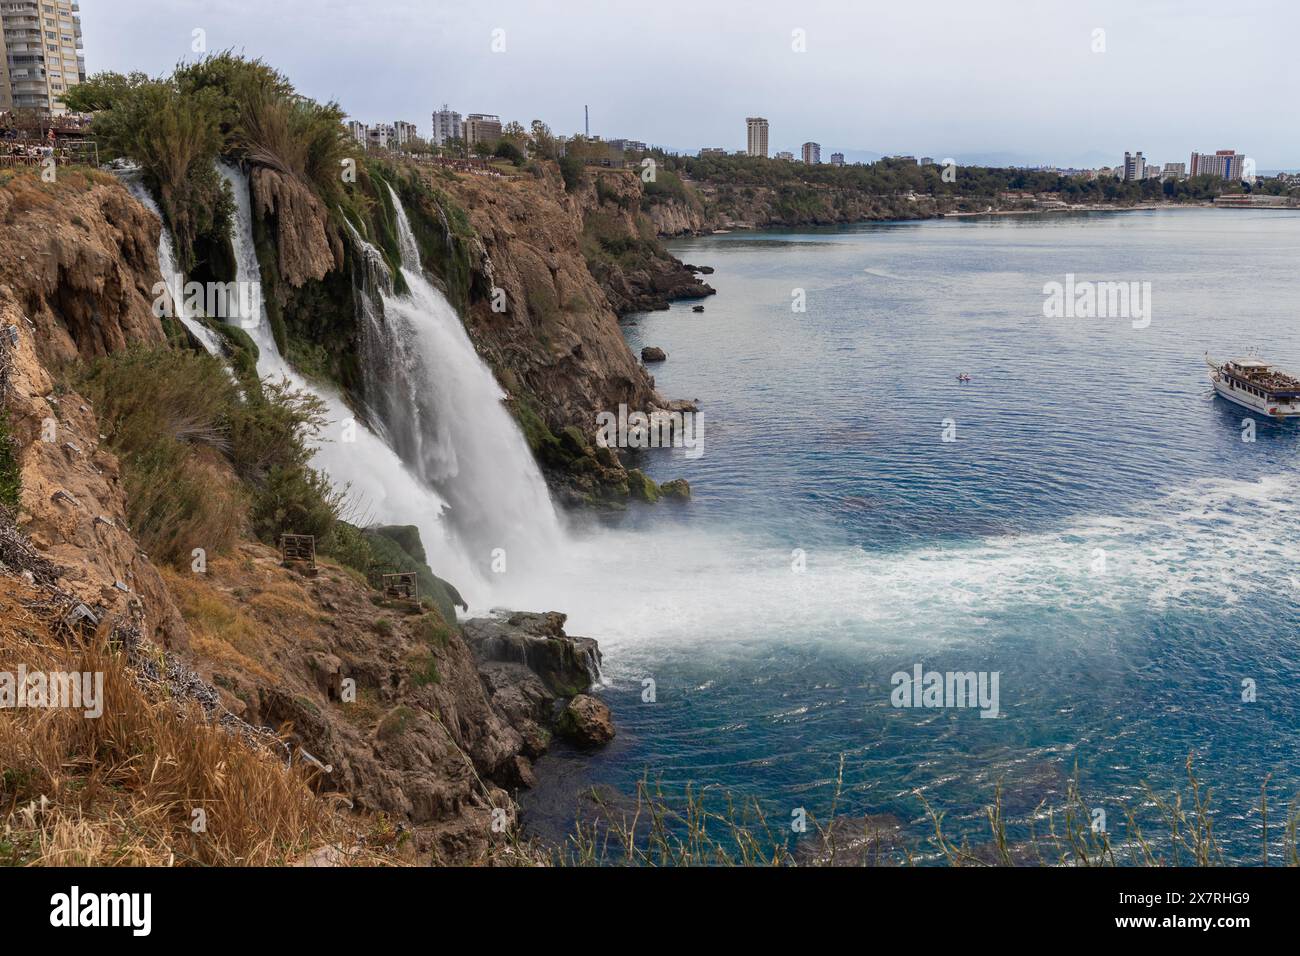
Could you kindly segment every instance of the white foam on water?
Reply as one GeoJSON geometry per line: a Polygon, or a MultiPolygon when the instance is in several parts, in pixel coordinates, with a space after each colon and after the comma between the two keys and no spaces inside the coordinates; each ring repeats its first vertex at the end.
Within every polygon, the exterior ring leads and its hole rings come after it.
{"type": "Polygon", "coordinates": [[[720,648],[820,641],[847,646],[869,642],[872,649],[980,640],[986,617],[1044,612],[1044,640],[1052,639],[1053,621],[1092,619],[1111,612],[1232,609],[1253,595],[1293,586],[1287,576],[1295,541],[1300,539],[1300,494],[1291,481],[1278,476],[1258,482],[1204,481],[1172,492],[1132,515],[1081,519],[1055,533],[987,538],[964,544],[875,552],[854,548],[808,549],[804,573],[792,571],[792,552],[799,542],[772,540],[752,532],[666,527],[627,532],[606,529],[577,537],[556,560],[551,579],[521,597],[537,607],[548,602],[570,613],[570,633],[593,635],[611,655],[661,646],[720,648]]]}

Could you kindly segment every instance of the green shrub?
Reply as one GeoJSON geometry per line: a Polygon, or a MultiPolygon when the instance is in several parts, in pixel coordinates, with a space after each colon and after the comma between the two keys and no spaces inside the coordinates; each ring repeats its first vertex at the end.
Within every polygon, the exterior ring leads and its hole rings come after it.
{"type": "Polygon", "coordinates": [[[566,155],[560,159],[558,164],[565,186],[566,192],[572,192],[579,187],[583,179],[584,171],[584,164],[581,159],[575,156],[566,155]]]}
{"type": "Polygon", "coordinates": [[[15,439],[10,435],[6,411],[0,407],[0,503],[15,511],[18,507],[21,493],[21,477],[15,439]]]}
{"type": "Polygon", "coordinates": [[[323,475],[310,468],[310,442],[323,423],[319,399],[292,390],[287,384],[235,384],[221,362],[206,354],[185,350],[137,348],[116,352],[95,362],[82,375],[79,387],[95,405],[103,434],[122,460],[131,525],[142,545],[154,556],[173,563],[184,563],[195,546],[216,554],[228,548],[247,522],[259,537],[273,543],[283,531],[328,536],[336,521],[342,501],[323,475]],[[243,484],[231,484],[230,468],[243,484]]]}

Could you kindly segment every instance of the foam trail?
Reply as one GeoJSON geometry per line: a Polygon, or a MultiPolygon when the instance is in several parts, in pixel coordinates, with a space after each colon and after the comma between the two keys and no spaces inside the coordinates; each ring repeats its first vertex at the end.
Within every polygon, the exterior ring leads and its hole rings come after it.
{"type": "Polygon", "coordinates": [[[1286,556],[1300,532],[1300,489],[1281,476],[1260,481],[1204,481],[1172,492],[1131,515],[1083,518],[1053,533],[985,538],[967,543],[878,552],[852,547],[809,548],[805,573],[792,571],[791,551],[798,543],[746,531],[661,526],[632,533],[604,530],[581,536],[555,558],[551,581],[537,581],[519,599],[541,607],[549,595],[562,594],[571,632],[598,636],[614,667],[650,648],[713,649],[762,646],[777,642],[926,646],[982,640],[988,621],[1008,615],[1055,621],[1054,628],[1115,613],[1224,610],[1248,605],[1251,595],[1297,588],[1300,574],[1288,581],[1286,556]]]}
{"type": "MultiPolygon", "coordinates": [[[[305,380],[282,356],[262,308],[260,295],[255,297],[253,314],[242,318],[241,324],[259,348],[257,368],[262,379],[287,380],[294,389],[314,395],[324,403],[330,424],[316,444],[313,464],[327,474],[336,487],[349,487],[349,504],[355,513],[348,516],[354,523],[415,525],[419,530],[433,571],[465,590],[461,593],[474,593],[479,575],[448,538],[443,513],[447,503],[408,468],[382,438],[355,417],[336,390],[305,380]]],[[[253,241],[251,202],[248,178],[244,171],[219,163],[219,171],[232,187],[237,209],[232,238],[237,269],[237,282],[260,282],[260,269],[253,241]]]]}

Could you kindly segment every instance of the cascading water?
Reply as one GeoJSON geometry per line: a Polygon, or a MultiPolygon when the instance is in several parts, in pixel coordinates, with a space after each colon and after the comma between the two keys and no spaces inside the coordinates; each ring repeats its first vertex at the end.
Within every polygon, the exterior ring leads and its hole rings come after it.
{"type": "Polygon", "coordinates": [[[133,169],[118,174],[134,197],[159,218],[161,226],[158,255],[162,277],[172,304],[173,313],[195,337],[210,355],[219,356],[223,353],[218,335],[190,315],[187,308],[183,277],[177,265],[172,238],[158,205],[143,182],[139,170],[133,169]]]}
{"type": "MultiPolygon", "coordinates": [[[[307,381],[282,357],[258,296],[245,297],[255,303],[252,313],[239,321],[259,349],[257,368],[262,379],[287,380],[293,389],[313,395],[325,403],[326,433],[317,441],[314,465],[325,472],[337,488],[347,487],[353,522],[414,525],[420,530],[431,569],[460,587],[467,598],[480,591],[474,586],[479,579],[471,562],[464,560],[447,537],[443,512],[447,504],[415,475],[383,440],[353,414],[336,391],[325,386],[307,381]]],[[[251,201],[248,178],[244,171],[219,163],[219,171],[233,189],[237,213],[231,236],[237,271],[236,282],[260,282],[260,269],[253,241],[251,201]]]]}
{"type": "Polygon", "coordinates": [[[496,578],[495,595],[547,570],[556,559],[564,536],[545,483],[518,428],[502,402],[507,397],[477,353],[454,307],[425,277],[416,240],[399,197],[390,189],[397,220],[405,295],[381,289],[383,309],[362,317],[367,393],[384,421],[391,442],[405,461],[449,502],[448,519],[459,542],[477,567],[509,572],[496,578]]]}

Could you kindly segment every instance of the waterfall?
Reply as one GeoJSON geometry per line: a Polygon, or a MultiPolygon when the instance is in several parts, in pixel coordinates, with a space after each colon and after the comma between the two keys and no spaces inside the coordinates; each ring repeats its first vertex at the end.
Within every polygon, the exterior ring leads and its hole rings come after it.
{"type": "Polygon", "coordinates": [[[363,316],[363,367],[367,392],[383,419],[391,443],[405,461],[450,504],[447,519],[459,544],[475,566],[496,572],[494,596],[501,597],[502,588],[546,573],[558,556],[562,537],[561,525],[544,480],[519,429],[503,402],[506,397],[489,368],[480,359],[454,307],[425,277],[414,233],[399,197],[390,189],[397,220],[402,272],[408,291],[401,295],[381,290],[382,307],[363,316]]]}
{"type": "MultiPolygon", "coordinates": [[[[481,591],[479,577],[473,563],[464,559],[447,537],[444,500],[410,468],[377,433],[356,417],[336,391],[326,385],[307,381],[283,359],[262,305],[262,296],[254,295],[252,314],[240,317],[239,322],[258,347],[257,373],[264,379],[287,380],[293,389],[313,395],[322,401],[329,424],[316,444],[313,465],[323,471],[337,488],[348,488],[348,502],[353,513],[344,516],[356,524],[392,524],[415,525],[420,531],[431,569],[457,586],[468,597],[481,591]]],[[[233,190],[237,213],[231,236],[239,283],[260,283],[260,268],[253,239],[251,200],[247,173],[221,163],[217,168],[233,190]]]]}
{"type": "Polygon", "coordinates": [[[218,335],[188,313],[184,288],[184,279],[177,265],[172,237],[158,205],[144,184],[138,169],[128,169],[118,174],[133,196],[159,218],[161,227],[158,250],[158,256],[163,281],[172,304],[173,313],[195,337],[210,355],[222,356],[221,342],[218,335]]]}

